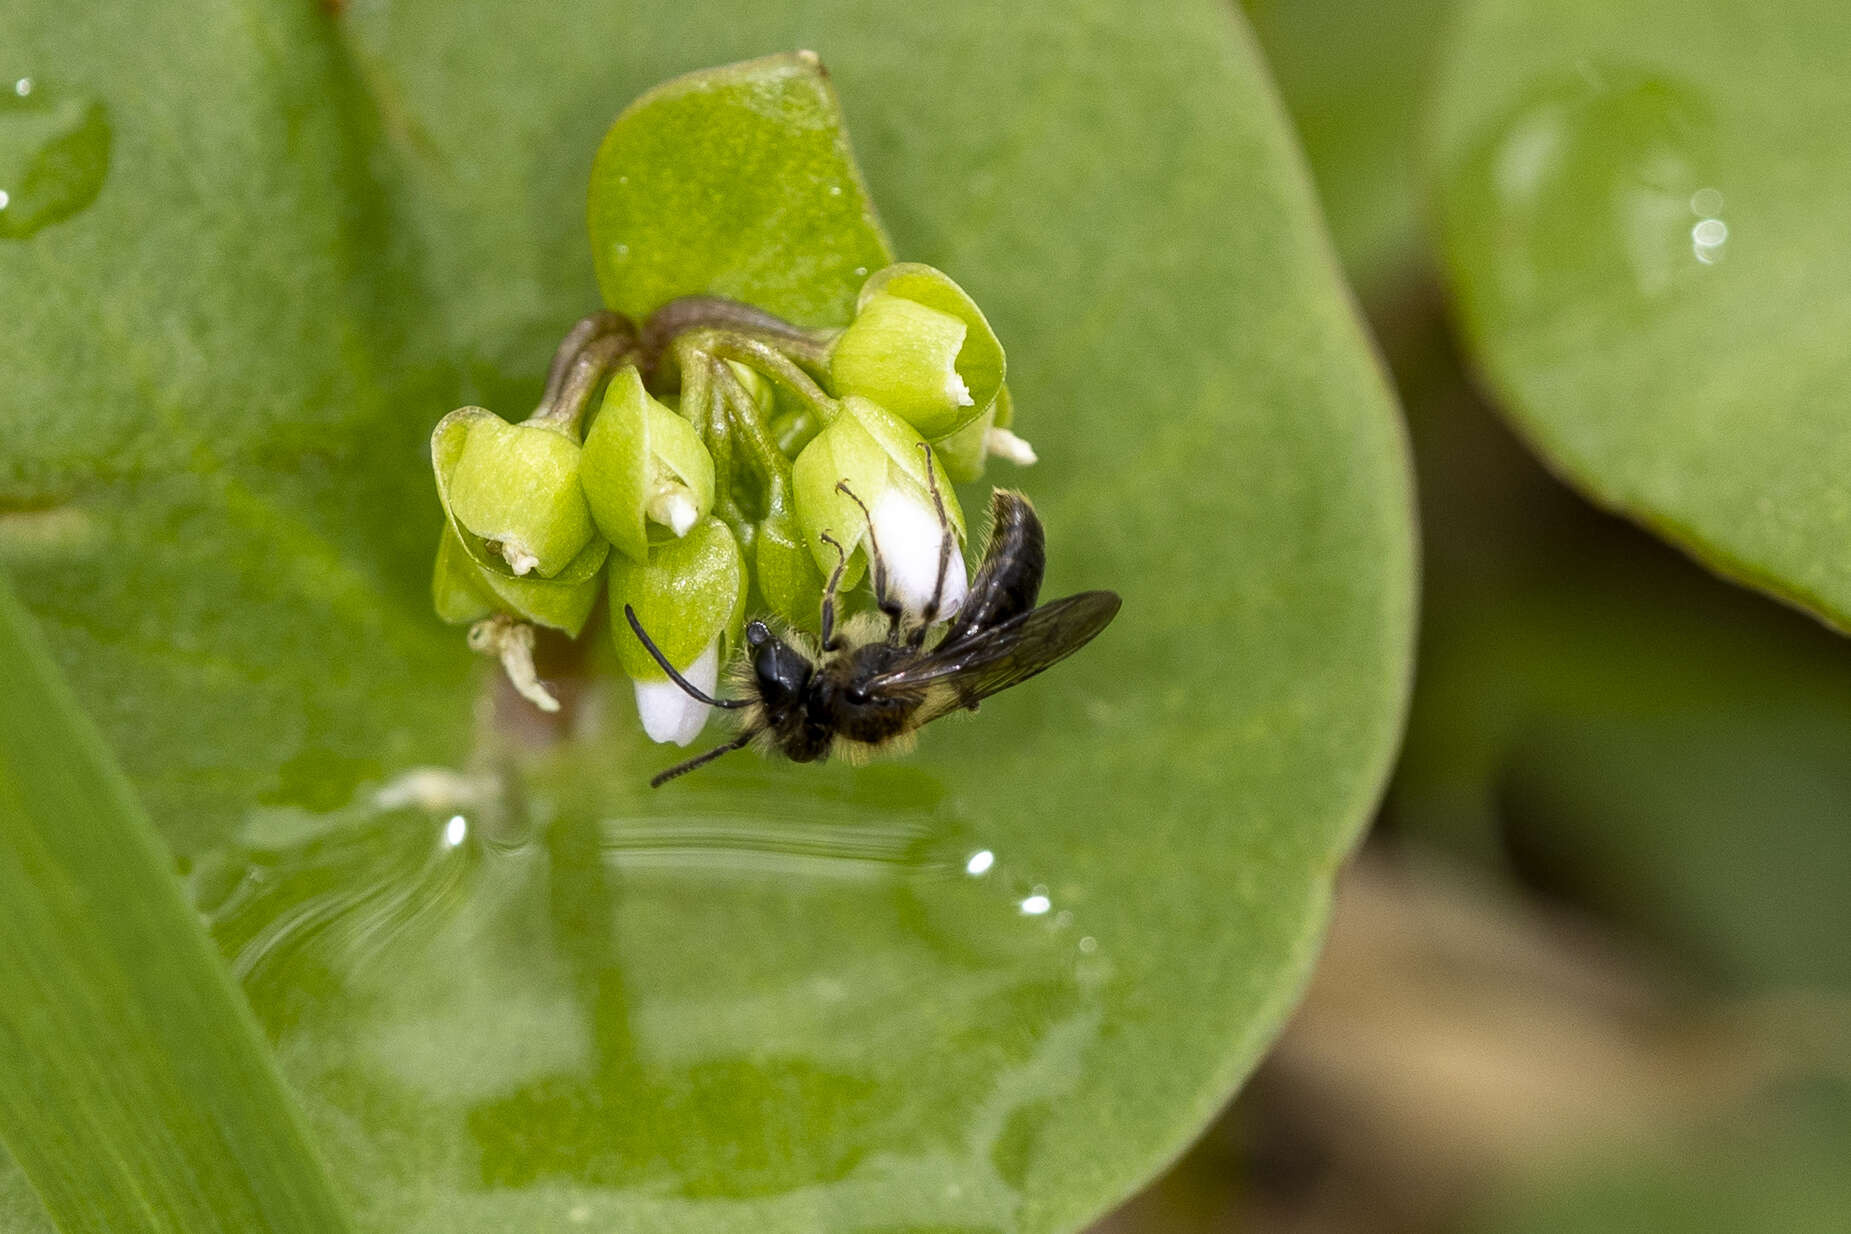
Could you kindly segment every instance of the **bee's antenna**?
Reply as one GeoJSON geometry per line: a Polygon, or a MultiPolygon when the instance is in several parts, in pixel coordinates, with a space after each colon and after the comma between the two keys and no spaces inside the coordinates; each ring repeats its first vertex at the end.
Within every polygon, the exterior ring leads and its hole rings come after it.
{"type": "MultiPolygon", "coordinates": [[[[686,680],[680,672],[674,668],[644,630],[632,607],[626,603],[624,610],[627,621],[641,643],[658,665],[679,688],[695,700],[717,708],[732,710],[750,706],[749,701],[738,699],[717,699],[710,696],[686,680]]],[[[691,763],[657,779],[667,778],[698,765],[701,760],[691,763]]]]}
{"type": "Polygon", "coordinates": [[[694,770],[726,754],[744,747],[754,735],[752,729],[741,733],[734,739],[674,766],[652,777],[650,785],[654,788],[694,770]]]}

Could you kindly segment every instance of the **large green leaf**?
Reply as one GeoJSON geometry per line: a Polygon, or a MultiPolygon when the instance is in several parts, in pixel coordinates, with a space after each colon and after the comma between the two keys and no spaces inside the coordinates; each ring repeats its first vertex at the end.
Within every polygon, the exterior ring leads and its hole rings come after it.
{"type": "Polygon", "coordinates": [[[852,157],[829,80],[812,54],[762,58],[719,71],[683,76],[658,87],[626,109],[602,143],[592,168],[589,219],[591,246],[605,300],[610,307],[640,318],[679,294],[718,294],[748,302],[803,325],[842,325],[868,272],[893,260],[852,157]]]}
{"type": "Polygon", "coordinates": [[[309,7],[227,2],[204,14],[148,3],[77,13],[52,4],[10,4],[0,16],[10,94],[52,110],[0,110],[0,189],[36,143],[55,137],[61,99],[82,100],[110,117],[106,176],[92,205],[23,239],[0,239],[0,283],[19,310],[0,341],[0,554],[51,636],[56,655],[180,853],[218,844],[254,801],[298,801],[326,810],[390,767],[452,751],[468,720],[464,659],[429,619],[424,589],[438,512],[421,483],[434,398],[468,401],[470,391],[447,368],[439,394],[416,383],[431,367],[426,322],[401,239],[369,176],[372,122],[325,25],[309,7]]]}
{"type": "Polygon", "coordinates": [[[1837,221],[1851,181],[1838,136],[1851,112],[1851,27],[1838,0],[1788,0],[1748,6],[1725,0],[1647,0],[1621,5],[1524,0],[1478,0],[1468,5],[1443,74],[1431,128],[1431,175],[1449,276],[1476,355],[1515,420],[1547,459],[1599,500],[1639,519],[1721,571],[1807,607],[1840,627],[1851,623],[1851,519],[1843,478],[1851,468],[1851,384],[1840,343],[1851,325],[1850,264],[1837,221]]]}
{"type": "Polygon", "coordinates": [[[0,1137],[21,1162],[61,1231],[283,1234],[338,1234],[348,1224],[255,1026],[180,892],[159,839],[47,655],[46,648],[4,577],[0,575],[0,895],[7,917],[0,943],[0,1137]]]}
{"type": "MultiPolygon", "coordinates": [[[[1079,1225],[1175,1153],[1252,1065],[1295,997],[1323,922],[1331,875],[1370,810],[1392,751],[1408,669],[1413,551],[1405,463],[1391,400],[1330,263],[1304,175],[1235,15],[1207,1],[1136,15],[1110,4],[595,4],[573,0],[504,16],[429,1],[353,7],[323,25],[293,17],[288,69],[247,62],[254,27],[232,23],[225,66],[145,79],[160,106],[113,96],[101,61],[60,70],[109,100],[121,152],[94,207],[19,244],[67,244],[64,292],[44,299],[41,346],[77,336],[113,294],[106,258],[135,233],[134,205],[186,165],[134,170],[126,151],[184,152],[205,180],[280,177],[317,188],[255,220],[230,211],[189,216],[207,252],[263,227],[305,247],[291,275],[258,260],[197,283],[231,321],[298,293],[305,318],[362,322],[347,349],[295,330],[266,358],[212,335],[189,341],[225,371],[280,358],[280,386],[250,452],[174,454],[129,486],[95,487],[3,524],[65,663],[194,863],[197,890],[366,1229],[1065,1229],[1079,1225]],[[468,744],[470,666],[457,639],[417,612],[437,520],[415,434],[464,401],[515,414],[536,392],[551,340],[597,300],[583,198],[593,150],[623,104],[679,71],[809,46],[831,66],[866,179],[900,254],[944,267],[972,291],[1009,346],[1018,425],[1045,461],[1023,477],[1051,531],[1051,593],[1107,585],[1125,594],[1124,615],[1086,654],[962,723],[936,726],[907,763],[863,769],[772,766],[743,756],[657,794],[642,786],[670,754],[640,740],[624,688],[588,691],[564,737],[490,697],[468,744]],[[307,142],[199,144],[201,130],[284,97],[296,127],[336,145],[334,182],[307,142]],[[315,451],[269,450],[300,404],[315,451]],[[209,774],[174,775],[162,753],[208,761],[209,774]],[[349,392],[348,420],[324,419],[331,390],[349,392]],[[352,240],[314,241],[331,214],[352,240]]],[[[797,220],[859,218],[859,185],[798,177],[767,199],[797,220]]],[[[172,285],[196,268],[191,253],[136,249],[172,285]]],[[[712,168],[735,130],[684,144],[690,166],[712,168]]],[[[856,267],[835,261],[825,305],[846,302],[856,267]]],[[[136,38],[180,41],[156,13],[136,38]]],[[[165,394],[108,387],[133,408],[165,394]]],[[[710,259],[691,229],[686,263],[710,259]]]]}

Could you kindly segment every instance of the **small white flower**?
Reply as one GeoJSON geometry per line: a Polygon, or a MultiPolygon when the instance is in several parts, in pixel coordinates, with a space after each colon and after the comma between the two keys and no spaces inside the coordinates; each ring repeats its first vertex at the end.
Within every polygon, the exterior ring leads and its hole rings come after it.
{"type": "Polygon", "coordinates": [[[513,574],[517,576],[525,576],[538,566],[539,558],[510,536],[491,543],[494,550],[504,558],[513,574]]]}
{"type": "Polygon", "coordinates": [[[1038,462],[1038,456],[1030,443],[1007,429],[991,426],[984,431],[984,447],[988,455],[1001,458],[1017,466],[1028,466],[1038,462]]]}
{"type": "Polygon", "coordinates": [[[965,380],[954,368],[948,368],[945,380],[946,397],[956,406],[970,406],[974,404],[974,399],[965,380]]]}
{"type": "Polygon", "coordinates": [[[647,506],[646,513],[651,520],[670,528],[678,538],[685,537],[700,517],[701,512],[693,496],[687,488],[677,485],[666,487],[653,498],[647,506]]]}
{"type": "MultiPolygon", "coordinates": [[[[707,720],[710,708],[687,694],[671,680],[651,681],[637,680],[633,682],[639,717],[645,732],[653,741],[687,746],[700,734],[707,720]]],[[[718,685],[719,641],[716,637],[690,665],[680,670],[690,684],[711,696],[715,694],[718,685]]]]}
{"type": "Polygon", "coordinates": [[[891,483],[873,503],[869,521],[886,567],[890,589],[910,615],[922,616],[937,587],[942,544],[951,540],[943,587],[935,617],[942,620],[956,611],[969,591],[964,562],[953,532],[942,524],[929,499],[916,494],[908,484],[891,483]]]}

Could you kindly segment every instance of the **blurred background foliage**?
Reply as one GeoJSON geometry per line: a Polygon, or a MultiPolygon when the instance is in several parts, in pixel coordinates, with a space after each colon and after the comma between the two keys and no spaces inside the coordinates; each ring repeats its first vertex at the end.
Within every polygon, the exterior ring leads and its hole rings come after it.
{"type": "MultiPolygon", "coordinates": [[[[1454,305],[1442,282],[1420,151],[1443,58],[1469,0],[1243,0],[1318,183],[1334,241],[1400,390],[1416,453],[1425,577],[1419,663],[1406,748],[1375,832],[1339,891],[1337,918],[1311,994],[1267,1065],[1213,1131],[1156,1186],[1098,1227],[1099,1234],[1210,1230],[1603,1234],[1622,1231],[1834,1231],[1851,1229],[1851,665],[1843,639],[1811,618],[1733,584],[1570,489],[1516,438],[1461,345],[1454,305]]],[[[1839,43],[1843,16],[1818,29],[1796,19],[1764,44],[1839,43]]],[[[1625,5],[1567,5],[1576,16],[1625,5]]]]}

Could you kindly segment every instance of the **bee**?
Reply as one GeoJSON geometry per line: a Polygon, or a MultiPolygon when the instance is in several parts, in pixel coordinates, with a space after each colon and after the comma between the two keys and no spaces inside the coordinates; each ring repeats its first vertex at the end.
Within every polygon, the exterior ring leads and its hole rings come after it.
{"type": "MultiPolygon", "coordinates": [[[[992,498],[992,528],[984,556],[963,602],[946,623],[938,618],[952,543],[941,497],[933,487],[943,544],[933,596],[912,621],[888,589],[887,572],[869,520],[867,549],[877,608],[888,624],[885,638],[878,637],[879,622],[837,624],[837,601],[848,553],[825,532],[839,559],[821,597],[820,654],[814,656],[795,641],[778,637],[762,619],[745,626],[746,662],[738,676],[742,697],[714,699],[685,680],[650,639],[630,606],[623,611],[634,634],[669,678],[691,697],[712,707],[743,712],[743,723],[735,738],[664,771],[650,780],[653,788],[750,744],[799,763],[837,756],[860,762],[874,753],[905,748],[924,724],[957,710],[976,710],[982,699],[1021,683],[1077,651],[1105,628],[1120,609],[1120,597],[1111,591],[1088,591],[1036,606],[1046,562],[1044,528],[1026,496],[997,489],[992,498]]],[[[844,484],[837,489],[868,510],[844,484]]]]}

